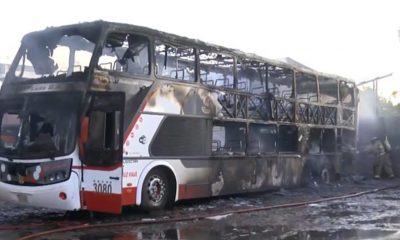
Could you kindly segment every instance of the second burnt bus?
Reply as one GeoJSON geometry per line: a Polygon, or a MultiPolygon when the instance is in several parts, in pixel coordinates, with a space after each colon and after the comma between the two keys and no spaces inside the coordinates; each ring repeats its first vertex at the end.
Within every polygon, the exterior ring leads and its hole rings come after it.
{"type": "Polygon", "coordinates": [[[249,192],[298,185],[311,174],[328,181],[338,169],[344,152],[351,152],[355,144],[357,109],[354,83],[346,79],[297,68],[290,65],[199,41],[136,26],[100,21],[47,29],[26,35],[5,79],[1,92],[0,107],[0,199],[22,204],[69,210],[85,209],[91,211],[119,213],[123,206],[138,205],[148,209],[160,209],[179,200],[249,192]]]}

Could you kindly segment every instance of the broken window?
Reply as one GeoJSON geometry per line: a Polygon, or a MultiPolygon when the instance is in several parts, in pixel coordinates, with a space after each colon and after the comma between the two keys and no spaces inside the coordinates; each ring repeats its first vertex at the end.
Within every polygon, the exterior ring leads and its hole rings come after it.
{"type": "Polygon", "coordinates": [[[342,129],[338,129],[338,138],[337,143],[338,151],[347,152],[345,151],[350,151],[355,149],[355,142],[356,132],[353,130],[342,129]]]}
{"type": "Polygon", "coordinates": [[[238,61],[237,65],[238,73],[238,78],[237,89],[243,91],[260,94],[264,93],[265,91],[264,81],[266,77],[266,65],[262,63],[255,61],[245,60],[243,61],[238,61]]]}
{"type": "Polygon", "coordinates": [[[311,154],[319,154],[321,151],[321,134],[322,130],[317,128],[312,128],[310,131],[309,137],[308,148],[308,152],[311,154]]]}
{"type": "Polygon", "coordinates": [[[213,153],[217,154],[226,155],[237,154],[244,155],[246,147],[246,123],[228,122],[218,122],[214,123],[212,137],[212,149],[213,153]]]}
{"type": "Polygon", "coordinates": [[[296,74],[296,89],[297,99],[306,101],[311,102],[316,102],[318,101],[317,92],[317,85],[316,76],[311,74],[299,72],[297,73],[296,74]]]}
{"type": "Polygon", "coordinates": [[[88,113],[89,120],[87,140],[84,144],[84,150],[85,156],[83,160],[85,164],[97,166],[110,166],[121,160],[120,151],[120,143],[121,111],[113,111],[93,110],[88,113]]]}
{"type": "Polygon", "coordinates": [[[308,151],[310,154],[331,153],[335,152],[335,130],[333,129],[328,129],[312,128],[310,131],[308,146],[308,151]]]}
{"type": "Polygon", "coordinates": [[[0,132],[1,134],[1,141],[5,148],[15,148],[17,143],[18,135],[21,122],[20,116],[16,113],[4,113],[1,120],[0,132]]]}
{"type": "Polygon", "coordinates": [[[179,80],[186,81],[195,82],[195,52],[193,48],[182,47],[178,47],[164,44],[157,41],[155,46],[156,66],[156,75],[179,80]]]}
{"type": "Polygon", "coordinates": [[[227,88],[234,88],[234,61],[232,57],[224,54],[214,52],[210,52],[203,50],[199,50],[200,72],[200,82],[205,85],[209,85],[227,88]]]}
{"type": "Polygon", "coordinates": [[[28,95],[20,99],[8,99],[1,102],[2,107],[0,115],[1,123],[1,130],[0,153],[4,156],[11,158],[19,157],[33,159],[68,155],[73,150],[76,145],[76,132],[70,130],[76,128],[77,110],[81,95],[69,92],[64,94],[57,91],[57,93],[35,94],[28,95]]]}
{"type": "Polygon", "coordinates": [[[248,153],[251,155],[261,154],[275,152],[276,148],[277,136],[277,129],[276,125],[253,124],[250,124],[249,133],[248,153]]]}
{"type": "Polygon", "coordinates": [[[275,97],[284,99],[293,98],[293,71],[290,69],[280,67],[271,65],[268,65],[268,72],[267,76],[268,88],[268,92],[275,97]]]}
{"type": "Polygon", "coordinates": [[[74,32],[68,33],[60,33],[54,32],[46,34],[42,33],[35,35],[31,35],[23,40],[22,47],[23,49],[21,57],[15,72],[15,76],[28,79],[62,75],[70,76],[74,73],[79,72],[84,72],[89,65],[95,45],[91,40],[90,36],[78,31],[79,33],[74,32]]]}
{"type": "Polygon", "coordinates": [[[343,104],[343,105],[350,106],[354,106],[354,83],[344,82],[346,81],[341,81],[339,87],[340,99],[343,104]]]}
{"type": "Polygon", "coordinates": [[[102,54],[99,59],[98,66],[100,69],[119,72],[125,72],[134,75],[150,75],[149,47],[149,41],[146,37],[138,35],[126,33],[112,33],[107,36],[106,43],[102,51],[102,54]]]}
{"type": "Polygon", "coordinates": [[[279,127],[278,146],[279,152],[293,152],[297,151],[298,139],[298,129],[296,126],[292,125],[281,125],[279,127]]]}
{"type": "Polygon", "coordinates": [[[122,92],[90,92],[90,107],[81,126],[81,135],[80,140],[83,147],[83,154],[84,152],[83,162],[88,165],[99,166],[110,166],[123,160],[121,154],[122,148],[121,144],[123,135],[122,127],[123,115],[122,109],[125,96],[122,92]]]}
{"type": "Polygon", "coordinates": [[[98,111],[94,111],[90,113],[89,120],[90,118],[89,127],[88,145],[92,148],[97,149],[108,149],[115,150],[119,149],[119,144],[120,112],[118,111],[112,112],[98,111]]]}
{"type": "Polygon", "coordinates": [[[320,98],[320,102],[324,104],[337,104],[338,89],[337,80],[333,78],[323,77],[319,77],[319,82],[320,98]]]}
{"type": "Polygon", "coordinates": [[[322,133],[322,140],[321,147],[321,151],[325,153],[331,153],[335,152],[335,148],[336,144],[335,145],[336,140],[335,135],[335,130],[333,129],[324,129],[322,133]]]}

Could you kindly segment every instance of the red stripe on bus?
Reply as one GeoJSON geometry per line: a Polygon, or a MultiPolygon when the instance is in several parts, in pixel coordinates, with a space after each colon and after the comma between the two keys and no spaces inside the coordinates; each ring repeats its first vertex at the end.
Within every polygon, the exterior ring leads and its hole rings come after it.
{"type": "Polygon", "coordinates": [[[136,123],[138,119],[141,114],[140,113],[138,114],[134,117],[132,122],[131,123],[128,127],[127,131],[125,132],[124,141],[124,145],[129,136],[132,130],[136,124],[136,123]]]}
{"type": "Polygon", "coordinates": [[[91,170],[108,171],[112,171],[118,168],[122,167],[122,163],[117,163],[119,164],[116,164],[112,166],[105,167],[95,166],[72,166],[72,169],[77,169],[82,170],[80,169],[87,170],[91,170]]]}
{"type": "Polygon", "coordinates": [[[138,119],[141,114],[141,113],[144,109],[146,107],[147,103],[152,96],[153,96],[156,91],[154,91],[147,95],[143,101],[142,105],[139,110],[139,113],[136,115],[134,117],[132,121],[128,127],[125,133],[124,138],[124,143],[125,143],[129,136],[132,130],[136,124],[138,119]]]}
{"type": "Polygon", "coordinates": [[[129,187],[127,188],[123,188],[122,195],[122,205],[132,205],[136,204],[136,196],[137,188],[135,187],[129,187]]]}
{"type": "Polygon", "coordinates": [[[189,185],[184,184],[180,184],[179,187],[179,200],[188,199],[205,197],[209,197],[211,195],[210,192],[210,186],[209,184],[189,185]]]}
{"type": "Polygon", "coordinates": [[[201,239],[197,237],[199,236],[199,234],[198,229],[188,227],[190,228],[181,228],[176,231],[179,231],[179,235],[180,239],[201,239]]]}
{"type": "Polygon", "coordinates": [[[122,205],[132,205],[136,204],[136,192],[137,188],[135,187],[129,187],[127,188],[123,188],[122,191],[122,205]]]}
{"type": "Polygon", "coordinates": [[[139,239],[138,235],[139,234],[135,232],[129,233],[122,233],[118,232],[120,233],[116,233],[116,236],[113,236],[112,240],[136,240],[143,239],[141,236],[139,239]]]}
{"type": "Polygon", "coordinates": [[[111,213],[121,213],[122,209],[121,200],[121,194],[117,194],[103,193],[84,191],[83,194],[85,204],[86,202],[87,210],[91,211],[95,211],[111,213]]]}

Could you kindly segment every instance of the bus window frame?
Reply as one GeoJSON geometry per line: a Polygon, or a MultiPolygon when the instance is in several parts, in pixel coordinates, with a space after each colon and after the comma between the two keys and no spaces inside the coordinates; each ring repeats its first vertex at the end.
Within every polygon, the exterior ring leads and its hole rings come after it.
{"type": "Polygon", "coordinates": [[[236,62],[238,61],[238,56],[230,52],[223,51],[216,49],[212,48],[208,48],[204,46],[202,47],[195,47],[197,51],[197,56],[196,56],[198,64],[197,75],[198,79],[197,80],[198,84],[207,88],[215,89],[219,90],[228,91],[238,91],[237,86],[237,80],[238,82],[237,73],[237,66],[236,62]],[[213,85],[208,84],[204,84],[200,81],[201,69],[200,55],[200,51],[204,51],[208,53],[212,53],[221,54],[228,57],[232,58],[233,61],[232,66],[232,70],[233,84],[232,88],[230,88],[222,86],[216,86],[214,81],[213,85]]]}
{"type": "MultiPolygon", "coordinates": [[[[295,85],[294,83],[295,97],[296,101],[301,102],[314,104],[316,103],[320,103],[319,91],[319,87],[318,76],[317,74],[304,71],[294,71],[294,79],[295,85]],[[315,96],[310,96],[306,99],[302,98],[299,98],[298,85],[299,87],[298,80],[299,82],[301,78],[298,78],[299,75],[307,75],[311,77],[315,80],[315,88],[316,100],[310,100],[315,96]]],[[[308,91],[307,92],[306,94],[308,95],[312,92],[308,91]]]]}
{"type": "MultiPolygon", "coordinates": [[[[82,156],[84,156],[81,160],[83,164],[90,166],[103,167],[109,167],[122,162],[123,158],[122,154],[123,152],[124,130],[123,126],[124,120],[125,98],[125,92],[109,92],[89,91],[88,94],[90,97],[89,106],[85,114],[84,119],[89,118],[91,113],[96,112],[104,112],[106,115],[110,110],[116,117],[118,112],[118,125],[116,121],[114,124],[120,128],[114,130],[119,132],[118,137],[118,143],[114,142],[114,143],[118,149],[107,149],[105,145],[101,149],[92,148],[95,150],[100,150],[104,153],[107,151],[115,151],[114,156],[114,160],[105,164],[96,162],[88,161],[86,158],[88,146],[88,142],[90,141],[90,119],[88,125],[87,136],[83,137],[87,139],[82,139],[79,140],[83,147],[82,156]],[[121,100],[121,104],[117,107],[115,107],[115,103],[108,102],[107,105],[101,105],[93,102],[97,96],[101,98],[108,95],[109,96],[115,96],[115,98],[121,100]],[[87,140],[83,142],[82,140],[87,140]]],[[[106,134],[104,131],[104,137],[106,134]]],[[[82,135],[79,136],[82,137],[82,135]]]]}
{"type": "Polygon", "coordinates": [[[355,98],[356,98],[356,94],[355,90],[356,88],[356,84],[353,82],[345,80],[340,80],[338,83],[338,102],[344,106],[344,107],[348,107],[351,108],[355,107],[356,102],[357,102],[355,98]],[[351,98],[351,102],[349,103],[345,103],[342,98],[341,91],[341,86],[343,82],[347,87],[349,83],[350,84],[352,85],[351,98]]]}
{"type": "Polygon", "coordinates": [[[341,81],[334,77],[330,77],[321,75],[317,75],[318,86],[319,94],[319,103],[329,105],[336,105],[338,104],[340,100],[339,91],[339,82],[341,81]],[[335,94],[336,101],[331,103],[325,103],[321,101],[321,82],[323,82],[327,80],[334,80],[336,83],[336,96],[335,94]]]}
{"type": "MultiPolygon", "coordinates": [[[[286,124],[281,124],[277,126],[277,149],[276,151],[279,153],[284,153],[282,154],[289,153],[298,153],[299,142],[298,139],[300,131],[299,126],[296,124],[288,124],[284,123],[286,124]],[[288,128],[289,127],[295,129],[296,133],[295,140],[296,143],[295,146],[291,146],[292,149],[293,147],[293,150],[288,150],[286,149],[282,150],[282,145],[281,128],[284,127],[288,128]]],[[[283,135],[286,136],[288,136],[288,131],[286,131],[283,135]]],[[[284,148],[289,148],[287,147],[286,147],[284,148]]],[[[286,139],[287,141],[287,139],[285,136],[286,139]]]]}
{"type": "MultiPolygon", "coordinates": [[[[93,58],[94,62],[94,68],[100,71],[104,71],[112,75],[116,75],[131,78],[142,78],[151,79],[154,73],[153,64],[154,58],[153,60],[152,53],[153,40],[150,36],[143,33],[127,29],[122,29],[119,28],[115,29],[109,29],[99,36],[102,38],[102,42],[99,45],[99,53],[93,58]],[[113,69],[109,70],[110,69],[102,69],[99,65],[99,60],[103,54],[103,50],[106,46],[107,40],[111,34],[125,34],[136,35],[147,39],[148,44],[147,48],[148,60],[148,74],[136,74],[127,72],[117,71],[113,69]]],[[[97,50],[95,48],[94,52],[97,50]]]]}
{"type": "MultiPolygon", "coordinates": [[[[276,154],[278,150],[278,145],[279,141],[278,136],[279,138],[278,127],[276,123],[263,123],[251,122],[248,124],[247,137],[248,141],[246,145],[246,154],[247,156],[270,155],[276,154]],[[267,151],[256,153],[251,152],[250,149],[252,144],[250,142],[252,134],[252,127],[258,127],[260,126],[264,126],[267,128],[274,128],[275,132],[273,135],[273,139],[272,140],[274,143],[273,150],[271,151],[267,151]]],[[[273,134],[268,134],[271,135],[273,134]]]]}
{"type": "MultiPolygon", "coordinates": [[[[225,121],[217,120],[213,120],[212,123],[211,147],[211,153],[212,157],[242,157],[247,156],[248,134],[249,130],[247,122],[237,121],[231,121],[227,120],[225,121]],[[214,127],[220,127],[224,128],[224,146],[217,147],[216,151],[213,150],[214,139],[214,127]],[[228,138],[227,135],[231,137],[230,134],[227,134],[227,130],[231,130],[231,132],[238,133],[244,128],[244,133],[242,134],[243,139],[237,138],[228,138]],[[240,149],[232,149],[233,143],[239,143],[240,149]],[[230,146],[231,149],[227,150],[230,146]],[[222,151],[217,149],[223,149],[222,151]]],[[[239,135],[235,137],[241,137],[239,135]]]]}
{"type": "Polygon", "coordinates": [[[266,84],[266,93],[267,93],[273,98],[288,100],[292,100],[293,101],[297,100],[296,86],[295,75],[296,73],[294,69],[288,66],[282,66],[278,64],[272,64],[267,62],[266,64],[267,68],[266,81],[265,86],[266,84]],[[283,71],[288,70],[291,72],[291,84],[290,89],[291,87],[291,93],[290,97],[279,96],[275,96],[275,94],[271,92],[271,88],[269,88],[269,82],[270,80],[268,76],[270,70],[269,69],[270,66],[281,68],[283,71]]]}
{"type": "Polygon", "coordinates": [[[198,82],[199,68],[198,48],[193,44],[192,45],[179,42],[180,41],[174,42],[172,42],[163,38],[154,38],[152,41],[152,52],[153,52],[151,57],[153,60],[153,70],[154,76],[156,80],[166,80],[175,82],[180,83],[191,84],[195,84],[198,82]],[[158,44],[167,45],[174,46],[172,47],[179,48],[192,48],[195,57],[194,66],[194,79],[193,81],[185,80],[178,79],[160,75],[157,74],[157,68],[156,64],[157,62],[155,48],[158,44]]]}
{"type": "Polygon", "coordinates": [[[242,93],[247,93],[253,95],[263,95],[267,93],[268,91],[267,83],[268,67],[269,64],[263,61],[258,60],[253,58],[237,57],[235,59],[235,72],[236,78],[234,81],[236,86],[234,89],[242,93]],[[239,76],[239,68],[242,72],[245,68],[241,67],[239,67],[239,63],[241,66],[243,63],[248,64],[258,63],[258,67],[257,65],[258,70],[264,68],[265,72],[265,76],[259,76],[261,77],[257,80],[260,80],[262,92],[260,93],[256,93],[255,94],[254,89],[250,89],[250,78],[248,82],[249,83],[249,87],[248,85],[245,90],[241,89],[238,89],[240,77],[239,76]]]}

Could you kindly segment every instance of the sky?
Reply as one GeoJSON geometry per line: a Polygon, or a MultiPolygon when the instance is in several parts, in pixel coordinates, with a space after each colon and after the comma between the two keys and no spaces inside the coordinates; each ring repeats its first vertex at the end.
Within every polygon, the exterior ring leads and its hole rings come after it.
{"type": "MultiPolygon", "coordinates": [[[[24,34],[51,26],[98,20],[114,21],[144,26],[237,49],[275,59],[289,57],[319,71],[343,76],[359,82],[390,73],[394,73],[392,77],[382,81],[379,87],[381,94],[389,95],[396,90],[400,92],[400,1],[392,0],[291,0],[248,0],[244,1],[226,0],[205,0],[199,1],[177,0],[142,0],[86,1],[70,0],[66,1],[52,0],[41,0],[31,1],[14,0],[1,2],[0,25],[1,34],[0,43],[0,61],[11,61],[24,34]]],[[[394,102],[400,102],[400,98],[394,102]]]]}

